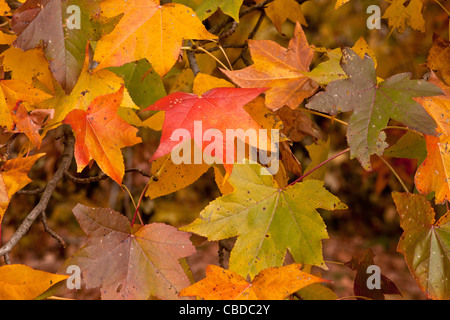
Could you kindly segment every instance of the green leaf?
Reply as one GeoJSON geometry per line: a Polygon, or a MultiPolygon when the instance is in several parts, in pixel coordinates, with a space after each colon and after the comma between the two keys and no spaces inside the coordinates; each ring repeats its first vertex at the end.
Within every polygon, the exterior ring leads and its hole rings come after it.
{"type": "Polygon", "coordinates": [[[238,236],[230,257],[229,269],[245,277],[254,277],[263,269],[282,265],[287,249],[296,262],[320,266],[326,268],[323,261],[321,240],[328,238],[325,224],[316,209],[320,208],[328,210],[342,209],[346,207],[339,199],[327,191],[323,186],[323,182],[315,180],[300,182],[282,189],[276,183],[266,169],[257,164],[235,164],[229,182],[234,187],[234,191],[213,201],[200,213],[200,217],[181,230],[193,232],[206,237],[210,240],[218,240],[238,236]]]}
{"type": "Polygon", "coordinates": [[[161,78],[153,69],[150,63],[145,58],[138,61],[129,63],[119,67],[110,67],[109,69],[117,75],[123,78],[126,87],[134,103],[141,108],[149,106],[166,95],[166,92],[161,78]]]}
{"type": "Polygon", "coordinates": [[[414,130],[431,135],[436,134],[436,123],[423,107],[410,98],[416,97],[440,95],[442,91],[437,87],[423,80],[410,80],[410,73],[397,74],[378,84],[373,60],[367,55],[362,60],[351,48],[345,48],[340,65],[350,78],[331,82],[326,88],[325,92],[321,92],[315,95],[305,107],[333,115],[343,112],[354,111],[350,118],[347,133],[347,137],[350,148],[351,158],[357,158],[365,170],[371,170],[370,155],[374,154],[381,155],[388,145],[385,140],[386,135],[382,130],[387,126],[390,119],[394,119],[414,130]]]}
{"type": "Polygon", "coordinates": [[[340,65],[340,61],[342,56],[340,49],[334,49],[326,52],[327,57],[328,55],[328,60],[317,65],[312,71],[308,72],[304,72],[304,74],[318,83],[322,85],[326,85],[333,81],[348,78],[340,65]]]}
{"type": "Polygon", "coordinates": [[[426,142],[424,137],[420,134],[412,131],[409,131],[401,137],[397,142],[385,150],[384,155],[391,157],[399,158],[418,159],[419,163],[423,162],[427,156],[426,142]]]}
{"type": "Polygon", "coordinates": [[[397,207],[400,217],[400,226],[404,231],[398,244],[397,251],[403,253],[410,270],[422,290],[429,297],[435,299],[442,299],[446,300],[450,299],[450,214],[448,212],[435,223],[435,213],[430,203],[427,201],[425,196],[416,194],[393,192],[392,196],[397,207]]]}
{"type": "Polygon", "coordinates": [[[220,8],[222,12],[230,16],[239,23],[239,11],[242,4],[244,0],[225,0],[227,1],[219,0],[205,0],[200,2],[196,0],[177,0],[172,2],[174,2],[183,4],[192,8],[196,13],[200,20],[205,20],[213,14],[220,8]]]}
{"type": "MultiPolygon", "coordinates": [[[[326,140],[318,140],[317,142],[305,147],[307,150],[311,159],[311,161],[307,167],[304,172],[309,172],[317,166],[324,161],[328,159],[330,148],[330,137],[326,140]]],[[[313,179],[320,180],[324,180],[326,171],[326,166],[322,166],[316,170],[307,176],[306,176],[304,180],[309,180],[313,179]]]]}

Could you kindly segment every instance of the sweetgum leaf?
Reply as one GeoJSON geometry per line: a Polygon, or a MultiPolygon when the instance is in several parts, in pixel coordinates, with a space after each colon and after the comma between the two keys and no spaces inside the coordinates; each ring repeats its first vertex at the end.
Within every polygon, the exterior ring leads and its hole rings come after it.
{"type": "Polygon", "coordinates": [[[200,213],[200,217],[192,223],[180,229],[193,232],[206,237],[210,240],[218,240],[238,236],[237,240],[230,257],[229,269],[245,277],[249,274],[252,278],[263,269],[282,265],[287,249],[291,253],[295,261],[299,263],[324,266],[321,240],[328,238],[325,224],[316,209],[320,208],[330,210],[347,208],[338,199],[324,188],[322,181],[312,180],[297,183],[281,189],[268,172],[258,164],[236,164],[228,182],[234,187],[234,191],[213,201],[200,213]]]}
{"type": "MultiPolygon", "coordinates": [[[[374,300],[385,300],[384,294],[397,294],[402,296],[401,292],[399,291],[394,282],[384,275],[380,273],[380,288],[368,288],[367,283],[368,278],[373,274],[367,272],[369,266],[375,265],[374,260],[374,254],[370,248],[365,253],[361,258],[357,257],[354,257],[349,261],[344,264],[353,270],[356,270],[356,274],[354,282],[354,294],[357,296],[362,296],[367,297],[374,300]]],[[[359,297],[358,300],[362,300],[359,297]]]]}
{"type": "Polygon", "coordinates": [[[351,48],[345,48],[343,52],[341,66],[348,76],[348,79],[333,81],[327,86],[325,91],[314,96],[305,107],[333,115],[343,112],[354,111],[350,118],[347,133],[347,138],[350,148],[351,158],[357,158],[365,170],[371,170],[370,155],[382,155],[388,145],[385,140],[386,135],[382,130],[387,126],[390,119],[397,120],[412,129],[422,133],[432,135],[436,134],[436,123],[423,107],[410,98],[416,97],[440,95],[442,91],[437,87],[423,80],[410,80],[410,73],[397,74],[377,84],[377,79],[373,60],[366,54],[362,60],[351,48]]]}
{"type": "Polygon", "coordinates": [[[25,265],[17,264],[12,265],[5,265],[0,268],[0,300],[27,300],[34,299],[51,287],[69,277],[66,275],[55,274],[33,269],[25,265]]]}
{"type": "Polygon", "coordinates": [[[88,40],[97,40],[101,34],[101,27],[100,22],[96,19],[90,17],[95,15],[99,10],[99,0],[90,1],[84,0],[28,0],[21,6],[15,12],[12,19],[12,30],[18,34],[18,36],[13,45],[24,50],[29,50],[42,45],[44,49],[45,55],[50,64],[50,68],[54,76],[60,85],[68,93],[72,90],[82,69],[85,55],[85,50],[88,40]],[[77,5],[80,9],[80,28],[68,28],[67,21],[72,14],[66,10],[72,5],[77,5]]]}
{"type": "Polygon", "coordinates": [[[398,212],[400,216],[400,226],[404,230],[397,247],[397,251],[401,252],[405,257],[406,261],[411,272],[421,288],[429,298],[446,300],[450,299],[450,214],[448,212],[435,223],[435,212],[425,196],[416,194],[393,192],[392,196],[397,207],[398,212]]]}
{"type": "Polygon", "coordinates": [[[66,261],[65,266],[72,265],[78,265],[81,269],[88,288],[101,287],[101,293],[102,299],[147,299],[151,296],[163,299],[178,299],[178,291],[188,286],[190,282],[178,260],[196,252],[190,241],[188,233],[180,232],[176,228],[160,223],[154,223],[142,226],[136,225],[132,227],[126,217],[119,213],[107,208],[92,208],[79,204],[72,210],[82,229],[88,234],[88,241],[79,251],[66,261]]]}
{"type": "Polygon", "coordinates": [[[195,296],[200,297],[206,300],[281,300],[285,298],[289,295],[309,285],[325,281],[308,273],[301,271],[301,264],[292,264],[281,267],[273,267],[263,270],[255,277],[251,283],[247,282],[243,277],[230,270],[226,270],[214,265],[208,265],[206,271],[206,278],[184,289],[180,292],[180,296],[195,296]]]}

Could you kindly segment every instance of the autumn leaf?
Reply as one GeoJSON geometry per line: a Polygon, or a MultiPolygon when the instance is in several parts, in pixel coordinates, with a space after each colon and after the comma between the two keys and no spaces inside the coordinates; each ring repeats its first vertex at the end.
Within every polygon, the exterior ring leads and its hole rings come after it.
{"type": "Polygon", "coordinates": [[[34,299],[56,284],[68,278],[67,275],[54,274],[38,270],[35,270],[27,266],[18,264],[6,265],[0,267],[0,300],[29,300],[34,299]]]}
{"type": "Polygon", "coordinates": [[[119,213],[107,208],[92,208],[79,204],[72,211],[88,237],[88,241],[81,249],[65,262],[64,266],[73,265],[78,265],[82,271],[87,288],[101,287],[101,299],[145,300],[151,297],[156,297],[162,299],[178,299],[178,291],[190,284],[186,275],[178,260],[195,253],[195,249],[189,240],[189,234],[181,232],[175,228],[161,223],[154,223],[142,226],[138,225],[131,226],[126,217],[119,213]]]}
{"type": "Polygon", "coordinates": [[[291,294],[311,284],[327,281],[302,271],[300,264],[292,264],[281,267],[273,267],[262,270],[259,274],[255,276],[251,283],[247,282],[242,276],[232,271],[223,269],[214,265],[208,265],[206,271],[206,278],[180,291],[180,297],[190,296],[194,296],[202,298],[206,300],[282,300],[291,294]]]}
{"type": "Polygon", "coordinates": [[[430,50],[427,59],[427,64],[429,68],[436,71],[437,69],[441,73],[443,78],[447,85],[450,85],[450,66],[448,62],[450,59],[450,42],[442,37],[437,35],[433,35],[433,45],[430,50]]]}
{"type": "Polygon", "coordinates": [[[30,111],[27,110],[25,102],[18,101],[11,115],[13,120],[15,124],[15,131],[19,132],[23,132],[29,138],[31,142],[36,148],[36,149],[40,149],[42,141],[42,138],[39,132],[47,121],[48,120],[53,118],[54,113],[54,109],[37,109],[30,111]]]}
{"type": "Polygon", "coordinates": [[[388,24],[391,29],[391,32],[396,29],[399,33],[403,33],[406,27],[409,26],[418,31],[425,32],[425,21],[422,16],[423,4],[423,0],[412,0],[408,2],[408,0],[393,0],[392,2],[386,10],[382,18],[388,20],[388,24]]]}
{"type": "Polygon", "coordinates": [[[97,68],[104,68],[112,66],[120,66],[127,63],[145,58],[150,62],[154,69],[160,76],[164,76],[173,66],[177,60],[180,53],[183,39],[196,39],[200,40],[215,39],[215,35],[210,34],[205,28],[192,9],[183,5],[171,3],[160,6],[156,3],[146,0],[133,0],[129,1],[117,0],[102,1],[102,10],[108,18],[120,13],[124,14],[112,32],[101,38],[97,44],[94,56],[94,60],[100,63],[97,68]],[[139,43],[135,39],[140,39],[139,43]]]}
{"type": "Polygon", "coordinates": [[[165,195],[170,194],[176,191],[184,188],[190,185],[196,181],[208,170],[210,166],[203,162],[198,164],[194,163],[194,154],[196,153],[195,148],[197,148],[193,140],[185,140],[184,144],[190,144],[186,147],[180,145],[180,148],[190,148],[195,151],[191,155],[191,160],[190,164],[186,164],[182,163],[178,164],[174,164],[171,159],[171,154],[168,154],[153,161],[151,165],[151,173],[154,178],[149,184],[145,195],[153,199],[165,195]]]}
{"type": "MultiPolygon", "coordinates": [[[[264,9],[267,16],[272,22],[279,33],[282,33],[282,25],[288,20],[295,23],[298,21],[302,26],[308,26],[308,25],[302,11],[301,6],[297,1],[293,0],[276,0],[266,5],[264,9]]],[[[265,0],[256,0],[256,3],[260,3],[265,0]]]]}
{"type": "Polygon", "coordinates": [[[450,87],[441,82],[433,72],[429,81],[443,90],[443,95],[426,98],[416,98],[416,101],[420,103],[435,120],[438,126],[438,132],[442,134],[438,137],[426,135],[425,138],[426,142],[427,156],[416,172],[414,180],[418,191],[422,194],[427,194],[435,191],[435,202],[442,203],[446,200],[450,200],[449,170],[450,162],[450,93],[450,87]]]}
{"type": "Polygon", "coordinates": [[[230,257],[229,269],[244,277],[254,277],[263,269],[282,265],[285,255],[288,249],[296,262],[324,267],[321,240],[328,238],[324,222],[316,210],[320,208],[328,210],[342,209],[346,207],[323,187],[323,182],[315,180],[300,182],[282,189],[268,173],[264,168],[257,164],[236,164],[229,180],[235,191],[213,201],[200,213],[200,217],[190,224],[180,229],[204,236],[213,241],[238,236],[230,257]]]}
{"type": "Polygon", "coordinates": [[[32,181],[28,176],[28,173],[36,161],[46,154],[40,153],[35,155],[26,157],[7,160],[0,168],[0,224],[2,220],[11,199],[14,194],[32,181]]]}
{"type": "MultiPolygon", "coordinates": [[[[0,127],[4,128],[8,131],[24,132],[33,140],[34,133],[28,130],[35,130],[28,127],[22,120],[29,121],[28,111],[24,110],[24,106],[20,107],[16,104],[26,102],[32,105],[36,105],[48,99],[52,99],[52,96],[28,84],[21,80],[0,80],[0,127]],[[18,110],[20,114],[16,114],[18,110]]],[[[33,142],[37,142],[38,138],[33,142]]]]}
{"type": "Polygon", "coordinates": [[[129,63],[119,67],[112,67],[107,68],[123,79],[124,84],[129,93],[132,100],[138,107],[147,107],[166,95],[166,91],[162,80],[154,70],[150,63],[145,59],[141,59],[141,60],[129,63]]]}
{"type": "Polygon", "coordinates": [[[337,0],[335,5],[335,9],[337,9],[343,5],[344,4],[348,2],[350,0],[337,0]]]}
{"type": "MultiPolygon", "coordinates": [[[[385,294],[396,294],[402,296],[402,295],[393,281],[380,272],[379,275],[380,288],[374,287],[369,288],[367,284],[370,283],[370,277],[375,274],[369,270],[369,266],[376,266],[373,259],[375,255],[371,249],[367,249],[362,257],[352,257],[352,259],[344,264],[351,269],[356,271],[353,288],[355,296],[360,296],[375,300],[385,300],[385,294]]],[[[362,300],[362,298],[357,298],[358,300],[362,300]]]]}
{"type": "Polygon", "coordinates": [[[311,160],[304,172],[312,172],[303,179],[305,180],[315,179],[318,180],[324,180],[326,172],[326,167],[324,166],[319,167],[321,163],[328,159],[330,150],[331,140],[329,137],[328,140],[319,140],[311,145],[305,146],[311,159],[311,160]],[[316,169],[313,171],[311,170],[316,169]]]}
{"type": "MultiPolygon", "coordinates": [[[[54,98],[46,100],[39,104],[40,108],[54,109],[55,113],[53,119],[48,124],[48,130],[53,129],[60,125],[69,112],[77,109],[86,111],[95,98],[104,95],[111,94],[119,90],[125,85],[124,80],[113,72],[107,69],[94,70],[90,70],[89,54],[86,54],[84,65],[76,84],[69,96],[58,86],[56,86],[54,98]]],[[[123,97],[119,110],[124,109],[140,109],[133,101],[125,87],[123,97]]],[[[89,45],[86,45],[86,53],[88,51],[89,45]]]]}
{"type": "Polygon", "coordinates": [[[175,3],[180,3],[190,7],[194,9],[199,19],[203,21],[209,17],[213,14],[220,8],[222,12],[231,17],[236,21],[239,22],[239,11],[242,4],[244,0],[230,0],[226,1],[218,0],[205,0],[201,1],[185,0],[176,0],[175,3]]]}
{"type": "Polygon", "coordinates": [[[416,132],[412,131],[408,131],[398,140],[395,143],[385,150],[384,156],[390,157],[412,159],[417,159],[419,164],[423,162],[427,156],[426,144],[424,136],[416,132]]]}
{"type": "Polygon", "coordinates": [[[49,63],[45,57],[43,49],[39,48],[31,49],[27,51],[11,46],[0,55],[4,57],[3,64],[5,71],[11,71],[11,79],[16,80],[21,80],[27,83],[37,85],[36,81],[42,84],[52,93],[54,93],[52,74],[49,67],[49,63]]]}
{"type": "Polygon", "coordinates": [[[266,93],[266,106],[272,110],[276,110],[286,105],[294,109],[305,99],[313,95],[318,88],[318,84],[304,74],[309,71],[309,67],[312,60],[314,51],[309,46],[305,35],[299,23],[297,21],[293,38],[290,40],[288,50],[274,42],[269,40],[249,40],[248,43],[252,58],[255,63],[248,67],[240,70],[232,71],[220,70],[237,85],[244,88],[270,87],[266,93]]]}
{"type": "Polygon", "coordinates": [[[101,170],[109,176],[120,185],[125,171],[123,157],[121,152],[121,148],[134,145],[141,142],[141,139],[136,136],[138,130],[126,122],[118,116],[117,112],[123,98],[124,87],[122,87],[115,93],[97,97],[86,110],[73,110],[64,118],[64,123],[70,124],[76,135],[75,152],[75,157],[77,164],[78,172],[81,172],[89,163],[93,158],[97,163],[101,170]]]}
{"type": "Polygon", "coordinates": [[[382,130],[387,126],[390,119],[398,121],[412,129],[431,135],[435,134],[436,123],[421,106],[411,98],[415,97],[440,95],[442,91],[435,86],[422,80],[410,80],[410,73],[396,74],[378,84],[373,61],[367,54],[362,60],[350,47],[343,50],[343,56],[341,64],[343,69],[347,74],[349,78],[332,82],[326,87],[325,92],[320,92],[313,97],[305,107],[333,115],[343,112],[353,111],[349,121],[347,132],[347,138],[352,159],[356,157],[364,169],[371,170],[370,155],[374,154],[382,155],[384,150],[388,145],[385,141],[386,134],[382,130]]]}
{"type": "Polygon", "coordinates": [[[16,47],[20,48],[24,50],[29,50],[42,45],[51,70],[55,78],[64,90],[69,93],[75,85],[83,65],[86,45],[89,40],[96,40],[99,36],[98,30],[100,23],[94,18],[90,18],[99,12],[98,1],[70,0],[62,2],[58,0],[28,0],[14,12],[11,25],[12,29],[18,36],[14,43],[16,47]],[[83,27],[77,28],[68,28],[67,22],[72,14],[68,8],[72,5],[77,5],[80,9],[80,24],[83,27]]]}
{"type": "Polygon", "coordinates": [[[393,192],[392,196],[397,207],[398,212],[400,216],[400,226],[404,230],[397,247],[397,251],[401,252],[405,257],[409,269],[422,290],[429,298],[446,300],[450,299],[450,290],[448,276],[450,273],[450,257],[449,253],[450,243],[450,215],[448,212],[435,223],[435,212],[430,203],[426,200],[425,196],[416,194],[393,192]]]}
{"type": "MultiPolygon", "coordinates": [[[[348,78],[347,76],[342,68],[340,64],[342,57],[342,53],[341,48],[331,49],[323,48],[312,46],[316,52],[324,53],[327,56],[328,60],[320,63],[316,66],[309,72],[304,73],[313,80],[322,85],[326,85],[333,81],[339,80],[348,78]]],[[[352,49],[357,55],[363,59],[366,54],[370,56],[374,62],[374,67],[377,68],[377,61],[373,50],[369,47],[364,38],[360,37],[355,43],[352,49]]]]}
{"type": "MultiPolygon", "coordinates": [[[[203,140],[204,133],[209,129],[219,130],[222,136],[226,138],[226,130],[230,129],[247,131],[249,129],[257,130],[261,129],[260,125],[255,122],[243,108],[245,104],[254,99],[261,93],[265,91],[265,88],[252,89],[232,88],[216,88],[206,92],[200,96],[194,94],[179,92],[173,93],[159,100],[154,104],[145,109],[144,111],[154,110],[161,110],[165,111],[165,117],[162,132],[160,145],[150,159],[152,161],[170,153],[180,142],[171,138],[174,131],[182,129],[189,134],[202,152],[211,143],[203,140]],[[194,130],[200,124],[202,126],[196,129],[197,135],[194,130]]],[[[227,146],[227,140],[224,138],[222,144],[216,142],[214,149],[211,155],[217,159],[222,161],[227,173],[231,173],[233,165],[228,159],[235,159],[235,149],[227,146]]],[[[202,162],[202,159],[197,159],[196,155],[196,163],[202,162]]],[[[187,137],[181,137],[180,143],[187,137]]],[[[234,146],[234,138],[232,142],[234,146]]]]}
{"type": "Polygon", "coordinates": [[[10,8],[6,2],[5,0],[1,0],[0,3],[0,15],[5,16],[9,13],[10,13],[11,9],[10,8]]]}

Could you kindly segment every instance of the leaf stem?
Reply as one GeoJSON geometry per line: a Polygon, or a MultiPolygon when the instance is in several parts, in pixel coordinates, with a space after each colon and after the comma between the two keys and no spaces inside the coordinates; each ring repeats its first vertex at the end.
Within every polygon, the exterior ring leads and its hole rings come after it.
{"type": "Polygon", "coordinates": [[[150,180],[146,185],[143,190],[141,194],[137,205],[135,211],[133,218],[131,222],[131,226],[132,228],[135,222],[136,216],[138,216],[142,225],[144,225],[144,224],[141,217],[139,213],[139,208],[141,204],[143,197],[146,191],[149,186],[149,185],[152,180],[150,180]]]}
{"type": "Polygon", "coordinates": [[[231,70],[216,57],[205,49],[199,46],[199,47],[195,48],[197,49],[204,52],[205,53],[211,57],[216,61],[225,69],[228,71],[229,71],[231,70]]]}
{"type": "Polygon", "coordinates": [[[121,185],[128,194],[128,195],[130,198],[132,202],[135,209],[137,208],[135,207],[137,207],[135,202],[132,196],[130,191],[125,184],[123,184],[121,185]]]}
{"type": "Polygon", "coordinates": [[[343,150],[331,157],[319,164],[315,167],[303,175],[298,178],[294,181],[287,186],[289,186],[293,185],[298,182],[303,180],[306,177],[321,167],[325,165],[329,162],[342,155],[350,151],[350,148],[346,148],[348,149],[343,150]]]}
{"type": "Polygon", "coordinates": [[[329,115],[318,112],[309,109],[303,108],[299,108],[303,111],[312,114],[320,116],[331,120],[342,124],[348,126],[348,123],[346,122],[329,115]]]}
{"type": "Polygon", "coordinates": [[[394,169],[383,157],[379,156],[378,156],[388,167],[391,171],[396,177],[398,181],[399,181],[406,193],[410,193],[410,192],[406,186],[404,182],[400,177],[396,171],[394,169]]]}

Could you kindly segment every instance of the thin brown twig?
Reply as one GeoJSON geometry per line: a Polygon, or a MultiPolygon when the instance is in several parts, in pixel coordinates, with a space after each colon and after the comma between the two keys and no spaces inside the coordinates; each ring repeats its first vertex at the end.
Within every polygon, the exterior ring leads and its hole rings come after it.
{"type": "MultiPolygon", "coordinates": [[[[77,184],[87,184],[99,182],[99,181],[108,179],[109,177],[107,174],[103,173],[103,172],[96,176],[85,178],[80,178],[76,177],[67,171],[65,172],[64,173],[64,177],[73,182],[77,184]]],[[[150,178],[153,176],[152,175],[145,171],[141,169],[135,168],[130,168],[125,170],[125,173],[129,173],[134,172],[138,173],[146,177],[150,178]]]]}
{"type": "Polygon", "coordinates": [[[346,149],[341,151],[319,164],[315,167],[288,185],[289,186],[291,186],[298,182],[302,181],[302,180],[315,171],[329,162],[342,155],[350,151],[350,147],[346,149]]]}
{"type": "Polygon", "coordinates": [[[71,128],[67,126],[64,126],[65,139],[64,144],[65,145],[60,164],[54,175],[49,181],[38,203],[22,222],[9,241],[0,248],[0,256],[10,253],[13,248],[28,231],[33,223],[46,208],[56,188],[57,184],[61,181],[64,176],[64,172],[68,170],[73,158],[75,141],[71,128]]]}
{"type": "Polygon", "coordinates": [[[64,249],[66,246],[66,244],[62,237],[55,232],[55,231],[50,228],[47,222],[47,219],[46,214],[44,209],[41,214],[41,221],[43,225],[45,231],[50,234],[53,238],[59,242],[64,249]]]}
{"type": "Polygon", "coordinates": [[[39,194],[45,191],[45,187],[39,187],[39,188],[28,190],[20,190],[16,192],[16,194],[31,195],[39,194]]]}
{"type": "MultiPolygon", "coordinates": [[[[188,50],[186,54],[189,62],[189,65],[195,77],[200,71],[199,66],[196,59],[195,54],[195,52],[193,51],[188,50]]],[[[189,46],[193,45],[192,44],[189,40],[188,45],[189,46]]]]}

